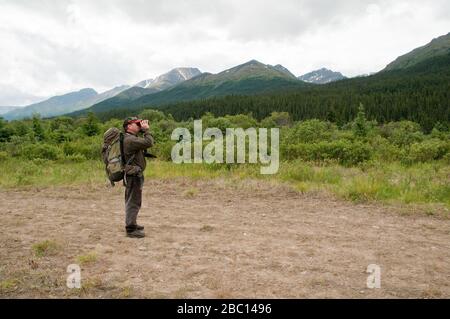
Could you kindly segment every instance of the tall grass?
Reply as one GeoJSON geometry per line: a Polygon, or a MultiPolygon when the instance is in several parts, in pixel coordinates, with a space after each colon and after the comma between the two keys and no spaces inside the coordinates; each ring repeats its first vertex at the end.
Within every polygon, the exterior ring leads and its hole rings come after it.
{"type": "MultiPolygon", "coordinates": [[[[375,201],[409,203],[441,203],[450,209],[450,167],[447,162],[439,161],[409,165],[404,165],[398,162],[387,163],[371,162],[349,168],[333,163],[320,166],[300,161],[280,162],[280,169],[277,175],[261,175],[259,171],[260,166],[256,164],[178,164],[162,161],[150,161],[146,171],[146,179],[171,179],[178,178],[201,179],[223,178],[234,179],[243,179],[250,178],[289,183],[299,191],[304,192],[322,190],[330,192],[348,200],[359,202],[368,201],[375,201]]],[[[62,162],[58,161],[5,159],[1,163],[0,188],[4,189],[28,186],[35,186],[40,187],[69,185],[99,185],[107,182],[102,162],[93,160],[78,162],[62,162]]]]}

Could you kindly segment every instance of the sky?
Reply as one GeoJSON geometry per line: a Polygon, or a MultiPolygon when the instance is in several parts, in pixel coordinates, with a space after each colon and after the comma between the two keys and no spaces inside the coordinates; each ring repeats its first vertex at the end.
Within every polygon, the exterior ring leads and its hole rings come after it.
{"type": "Polygon", "coordinates": [[[216,73],[254,59],[267,64],[282,64],[297,76],[324,67],[352,76],[379,71],[397,57],[429,42],[434,38],[450,32],[450,1],[446,0],[257,0],[166,0],[162,1],[142,0],[0,0],[0,106],[26,105],[44,98],[90,87],[100,92],[125,84],[132,85],[142,80],[156,77],[176,67],[197,67],[203,72],[216,73]]]}

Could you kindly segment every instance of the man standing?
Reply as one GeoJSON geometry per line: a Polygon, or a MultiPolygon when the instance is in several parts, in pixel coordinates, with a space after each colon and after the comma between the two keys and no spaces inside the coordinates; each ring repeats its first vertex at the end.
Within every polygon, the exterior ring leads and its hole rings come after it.
{"type": "Polygon", "coordinates": [[[123,150],[125,166],[124,185],[126,187],[125,194],[126,231],[127,237],[138,238],[146,237],[143,231],[144,227],[137,224],[137,216],[141,207],[142,199],[142,190],[144,182],[144,171],[146,167],[145,150],[154,144],[153,138],[149,131],[149,127],[148,120],[141,120],[136,117],[129,117],[124,121],[123,126],[125,133],[123,143],[123,150]],[[143,132],[143,137],[138,136],[139,132],[143,132]]]}

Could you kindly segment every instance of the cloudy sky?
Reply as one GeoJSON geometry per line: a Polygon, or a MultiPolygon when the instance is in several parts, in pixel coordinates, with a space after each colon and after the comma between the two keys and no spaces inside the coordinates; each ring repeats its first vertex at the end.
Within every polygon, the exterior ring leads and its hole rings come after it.
{"type": "Polygon", "coordinates": [[[446,0],[274,0],[191,0],[187,1],[115,0],[0,0],[0,105],[23,105],[34,101],[39,97],[46,97],[90,87],[100,92],[122,84],[134,84],[141,80],[154,77],[178,66],[198,67],[202,71],[215,73],[253,59],[269,64],[282,64],[295,74],[300,75],[318,68],[327,67],[350,76],[377,71],[400,55],[427,43],[436,37],[450,32],[450,1],[446,0]]]}

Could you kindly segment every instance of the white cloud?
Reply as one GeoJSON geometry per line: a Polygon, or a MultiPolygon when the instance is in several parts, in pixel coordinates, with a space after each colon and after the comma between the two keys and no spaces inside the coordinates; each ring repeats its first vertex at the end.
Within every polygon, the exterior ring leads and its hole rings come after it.
{"type": "Polygon", "coordinates": [[[269,0],[249,1],[227,0],[155,1],[133,0],[0,0],[0,102],[10,104],[5,87],[36,96],[50,96],[89,87],[102,91],[121,84],[132,84],[144,79],[154,77],[176,66],[193,66],[209,72],[217,72],[252,59],[271,64],[282,64],[298,75],[322,67],[329,67],[350,76],[379,70],[398,56],[428,42],[433,38],[450,32],[450,6],[446,0],[423,1],[415,0],[388,1],[384,0],[359,1],[303,0],[269,0]]]}

